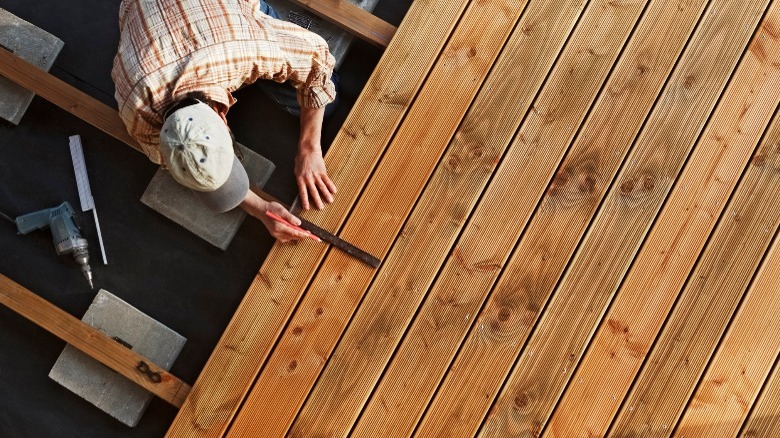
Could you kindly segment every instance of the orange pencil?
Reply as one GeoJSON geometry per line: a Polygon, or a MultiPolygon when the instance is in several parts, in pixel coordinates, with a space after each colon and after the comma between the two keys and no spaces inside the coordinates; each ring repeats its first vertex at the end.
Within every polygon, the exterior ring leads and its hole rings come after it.
{"type": "Polygon", "coordinates": [[[277,221],[286,225],[294,229],[302,232],[306,234],[310,238],[318,242],[322,242],[322,240],[311,232],[293,224],[274,213],[270,211],[266,211],[266,215],[277,221]]]}

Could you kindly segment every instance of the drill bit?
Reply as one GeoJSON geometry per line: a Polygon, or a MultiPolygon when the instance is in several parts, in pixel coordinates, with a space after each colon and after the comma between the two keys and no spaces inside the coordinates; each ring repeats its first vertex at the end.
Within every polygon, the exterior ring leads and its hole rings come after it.
{"type": "Polygon", "coordinates": [[[16,223],[13,219],[1,211],[0,212],[0,217],[1,217],[7,220],[15,225],[16,223]]]}

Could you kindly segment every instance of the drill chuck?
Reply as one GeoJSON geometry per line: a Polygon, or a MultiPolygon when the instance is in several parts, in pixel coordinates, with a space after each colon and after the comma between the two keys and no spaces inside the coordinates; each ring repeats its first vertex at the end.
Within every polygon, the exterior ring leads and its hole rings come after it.
{"type": "Polygon", "coordinates": [[[55,248],[58,255],[72,254],[74,259],[80,266],[81,270],[91,287],[93,287],[92,274],[89,263],[88,242],[81,235],[75,221],[75,212],[67,201],[58,206],[30,213],[16,218],[17,230],[22,234],[26,234],[34,230],[50,228],[55,248]]]}

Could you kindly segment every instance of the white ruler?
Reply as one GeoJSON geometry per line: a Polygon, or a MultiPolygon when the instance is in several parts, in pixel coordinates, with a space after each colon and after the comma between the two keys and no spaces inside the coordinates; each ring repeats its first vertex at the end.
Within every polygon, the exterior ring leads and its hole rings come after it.
{"type": "Polygon", "coordinates": [[[82,212],[92,210],[95,222],[104,265],[107,265],[107,259],[102,238],[102,235],[94,202],[90,187],[86,169],[81,141],[79,135],[74,135],[69,137],[69,143],[74,169],[80,200],[82,212]]]}

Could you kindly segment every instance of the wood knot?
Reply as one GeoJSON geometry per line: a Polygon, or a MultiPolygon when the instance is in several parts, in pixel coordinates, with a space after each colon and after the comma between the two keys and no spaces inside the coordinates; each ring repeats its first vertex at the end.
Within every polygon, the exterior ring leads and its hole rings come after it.
{"type": "Polygon", "coordinates": [[[620,187],[621,194],[626,195],[630,194],[634,189],[635,184],[633,180],[628,180],[624,182],[623,182],[620,187]]]}
{"type": "Polygon", "coordinates": [[[562,172],[558,172],[554,177],[550,185],[549,191],[551,195],[555,196],[555,195],[559,194],[564,186],[567,185],[569,179],[566,173],[562,172]]]}
{"type": "Polygon", "coordinates": [[[498,320],[502,322],[506,322],[509,318],[511,314],[511,310],[506,307],[501,307],[499,311],[497,316],[498,320]]]}
{"type": "Polygon", "coordinates": [[[467,57],[470,58],[471,58],[477,55],[477,51],[476,51],[475,47],[470,47],[467,57]]]}
{"type": "Polygon", "coordinates": [[[514,406],[518,409],[524,409],[528,406],[529,402],[529,398],[526,392],[517,394],[514,398],[514,406]]]}
{"type": "Polygon", "coordinates": [[[315,311],[315,315],[319,317],[320,316],[324,313],[324,309],[322,307],[318,307],[315,311]]]}
{"type": "Polygon", "coordinates": [[[474,147],[470,152],[472,157],[477,159],[482,157],[484,152],[482,147],[474,147]]]}
{"type": "Polygon", "coordinates": [[[654,189],[655,185],[654,182],[654,178],[648,175],[643,178],[643,187],[646,191],[650,191],[654,189]]]}
{"type": "Polygon", "coordinates": [[[765,152],[761,152],[757,154],[751,160],[753,165],[757,167],[761,167],[766,163],[766,159],[767,157],[765,152]]]}
{"type": "Polygon", "coordinates": [[[457,154],[453,154],[448,158],[447,163],[447,165],[449,169],[454,171],[457,170],[461,163],[461,161],[457,154]]]}
{"type": "Polygon", "coordinates": [[[580,192],[585,193],[593,193],[595,189],[596,183],[595,179],[592,175],[588,174],[581,179],[578,189],[579,188],[580,192]]]}
{"type": "Polygon", "coordinates": [[[629,330],[627,325],[624,324],[617,320],[613,319],[608,319],[607,324],[610,330],[613,334],[624,333],[628,333],[629,330]]]}
{"type": "Polygon", "coordinates": [[[288,371],[291,372],[295,371],[297,368],[297,361],[293,360],[288,365],[288,371]]]}
{"type": "Polygon", "coordinates": [[[695,77],[691,75],[689,75],[684,78],[683,86],[686,90],[692,88],[695,83],[695,77]]]}
{"type": "Polygon", "coordinates": [[[302,334],[303,330],[299,325],[292,330],[292,334],[295,336],[299,336],[302,334]]]}

